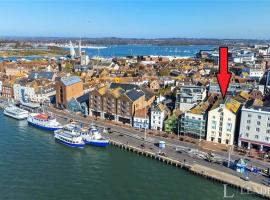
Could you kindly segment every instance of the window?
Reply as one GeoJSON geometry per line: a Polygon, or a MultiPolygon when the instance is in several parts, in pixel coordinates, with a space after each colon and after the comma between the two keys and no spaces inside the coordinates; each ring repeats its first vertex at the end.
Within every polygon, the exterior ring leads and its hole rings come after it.
{"type": "Polygon", "coordinates": [[[246,130],[250,130],[250,127],[248,126],[246,126],[246,130]]]}
{"type": "Polygon", "coordinates": [[[228,121],[231,121],[231,118],[228,118],[228,121]]]}
{"type": "Polygon", "coordinates": [[[232,124],[231,123],[227,123],[226,128],[228,132],[231,132],[232,128],[232,124]]]}
{"type": "Polygon", "coordinates": [[[251,121],[249,120],[247,120],[247,122],[249,125],[251,121]]]}
{"type": "Polygon", "coordinates": [[[249,137],[249,133],[246,133],[246,137],[249,137]]]}
{"type": "Polygon", "coordinates": [[[260,128],[256,128],[256,131],[259,132],[260,130],[260,128]]]}
{"type": "Polygon", "coordinates": [[[248,114],[248,117],[251,117],[251,114],[248,114]]]}
{"type": "Polygon", "coordinates": [[[262,116],[258,115],[258,119],[261,119],[261,117],[262,116]]]}
{"type": "Polygon", "coordinates": [[[212,119],[211,123],[211,127],[212,129],[216,129],[216,121],[213,121],[212,119]]]}
{"type": "Polygon", "coordinates": [[[266,133],[270,134],[270,130],[266,130],[266,133]]]}
{"type": "Polygon", "coordinates": [[[255,135],[255,139],[258,139],[260,137],[257,135],[255,135]]]}
{"type": "Polygon", "coordinates": [[[260,121],[257,121],[257,125],[260,125],[260,121]]]}
{"type": "Polygon", "coordinates": [[[267,123],[267,127],[270,127],[270,123],[267,123]]]}
{"type": "Polygon", "coordinates": [[[268,141],[269,141],[269,137],[265,137],[265,140],[268,141]]]}

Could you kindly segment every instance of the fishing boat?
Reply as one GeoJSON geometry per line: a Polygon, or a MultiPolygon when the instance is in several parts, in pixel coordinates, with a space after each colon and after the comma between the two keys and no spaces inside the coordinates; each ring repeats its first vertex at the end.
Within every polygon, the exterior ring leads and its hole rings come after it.
{"type": "Polygon", "coordinates": [[[85,143],[81,134],[81,130],[78,128],[77,128],[75,124],[68,124],[64,126],[63,127],[63,128],[59,130],[54,131],[54,136],[56,141],[70,147],[83,148],[85,145],[85,143]]]}
{"type": "Polygon", "coordinates": [[[49,131],[53,131],[58,130],[63,128],[63,127],[53,116],[41,113],[33,113],[29,115],[27,119],[28,123],[28,124],[41,129],[49,131]]]}
{"type": "Polygon", "coordinates": [[[10,105],[6,107],[3,112],[4,114],[5,115],[13,118],[19,120],[23,120],[27,118],[29,114],[28,111],[26,111],[17,107],[13,105],[10,105]]]}
{"type": "Polygon", "coordinates": [[[109,145],[109,140],[102,137],[102,136],[99,130],[93,125],[92,124],[88,130],[85,130],[83,128],[81,133],[83,138],[85,144],[100,147],[105,147],[109,145]]]}

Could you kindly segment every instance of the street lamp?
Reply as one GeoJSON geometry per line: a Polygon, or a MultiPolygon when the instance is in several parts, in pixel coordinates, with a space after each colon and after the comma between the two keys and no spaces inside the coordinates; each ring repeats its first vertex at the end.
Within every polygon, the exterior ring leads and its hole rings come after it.
{"type": "Polygon", "coordinates": [[[177,117],[177,129],[178,139],[179,141],[179,119],[177,117]]]}
{"type": "Polygon", "coordinates": [[[146,116],[147,108],[145,108],[145,113],[144,126],[145,129],[144,134],[144,140],[146,140],[146,116]]]}
{"type": "Polygon", "coordinates": [[[231,147],[233,147],[229,145],[228,156],[228,160],[227,167],[229,168],[230,167],[231,153],[231,147]]]}

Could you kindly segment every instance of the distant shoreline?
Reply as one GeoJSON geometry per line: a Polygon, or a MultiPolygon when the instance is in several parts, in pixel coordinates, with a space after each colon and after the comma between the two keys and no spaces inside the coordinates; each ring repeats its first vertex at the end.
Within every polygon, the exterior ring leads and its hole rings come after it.
{"type": "Polygon", "coordinates": [[[93,45],[155,45],[159,46],[174,45],[180,46],[185,45],[213,45],[240,46],[258,44],[269,44],[270,40],[254,39],[218,39],[212,38],[214,39],[208,38],[210,39],[204,38],[155,38],[151,39],[143,38],[118,38],[114,37],[94,38],[90,38],[82,37],[84,38],[74,37],[0,37],[0,43],[21,42],[44,43],[48,43],[50,42],[59,44],[59,45],[67,43],[70,41],[74,42],[77,41],[82,40],[82,44],[86,46],[93,45]]]}

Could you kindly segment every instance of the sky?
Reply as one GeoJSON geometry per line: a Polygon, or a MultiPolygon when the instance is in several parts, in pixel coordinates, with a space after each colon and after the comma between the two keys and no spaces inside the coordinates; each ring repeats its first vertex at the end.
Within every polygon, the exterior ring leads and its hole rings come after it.
{"type": "Polygon", "coordinates": [[[0,0],[0,36],[29,36],[72,37],[114,37],[137,38],[207,38],[250,39],[270,39],[270,1],[266,0],[0,0]]]}

